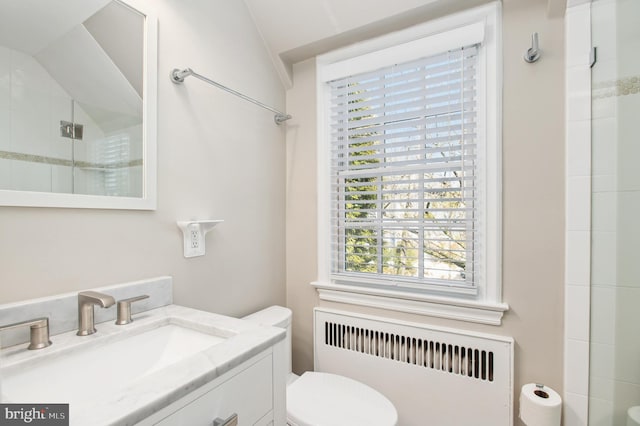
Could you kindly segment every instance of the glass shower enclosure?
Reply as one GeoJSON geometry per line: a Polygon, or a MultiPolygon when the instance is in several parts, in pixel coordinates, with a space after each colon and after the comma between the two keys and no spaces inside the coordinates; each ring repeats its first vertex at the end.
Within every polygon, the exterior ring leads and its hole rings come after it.
{"type": "Polygon", "coordinates": [[[627,426],[629,410],[640,405],[640,278],[634,267],[640,263],[640,143],[640,0],[593,0],[591,5],[592,27],[592,45],[596,48],[592,70],[592,173],[591,310],[589,400],[589,426],[627,426]]]}

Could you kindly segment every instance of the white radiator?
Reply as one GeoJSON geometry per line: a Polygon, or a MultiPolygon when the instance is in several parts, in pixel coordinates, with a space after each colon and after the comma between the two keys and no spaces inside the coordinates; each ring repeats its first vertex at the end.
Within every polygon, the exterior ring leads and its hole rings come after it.
{"type": "Polygon", "coordinates": [[[399,426],[511,426],[513,422],[513,339],[505,337],[405,322],[321,308],[315,308],[315,370],[343,375],[365,383],[382,393],[394,403],[399,415],[399,426]]]}

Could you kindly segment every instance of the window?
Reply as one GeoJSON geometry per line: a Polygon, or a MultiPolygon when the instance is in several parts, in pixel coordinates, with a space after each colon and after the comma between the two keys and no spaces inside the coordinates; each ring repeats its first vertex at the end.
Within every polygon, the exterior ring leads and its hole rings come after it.
{"type": "Polygon", "coordinates": [[[332,274],[341,279],[371,280],[381,278],[404,284],[443,285],[470,288],[474,287],[473,245],[477,219],[474,212],[476,158],[476,74],[477,46],[473,45],[410,62],[331,81],[331,171],[331,195],[332,274]]]}
{"type": "Polygon", "coordinates": [[[497,53],[499,4],[492,4],[359,46],[318,58],[320,113],[320,156],[324,158],[320,180],[321,249],[319,289],[336,292],[357,294],[349,299],[351,303],[371,304],[371,300],[399,308],[398,299],[492,310],[500,317],[506,308],[500,301],[499,256],[500,227],[499,176],[499,100],[497,53]],[[415,38],[421,30],[429,35],[415,38]],[[365,303],[362,295],[369,296],[369,302],[365,303]]]}

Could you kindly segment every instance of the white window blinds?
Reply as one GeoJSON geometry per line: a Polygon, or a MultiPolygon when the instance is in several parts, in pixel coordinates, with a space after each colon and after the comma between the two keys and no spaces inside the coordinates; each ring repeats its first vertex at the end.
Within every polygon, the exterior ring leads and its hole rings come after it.
{"type": "Polygon", "coordinates": [[[330,129],[331,135],[331,238],[332,276],[337,279],[422,287],[439,286],[474,287],[474,266],[479,260],[473,252],[478,231],[478,218],[474,211],[474,200],[478,197],[476,149],[476,78],[477,44],[421,59],[331,81],[330,129]]]}

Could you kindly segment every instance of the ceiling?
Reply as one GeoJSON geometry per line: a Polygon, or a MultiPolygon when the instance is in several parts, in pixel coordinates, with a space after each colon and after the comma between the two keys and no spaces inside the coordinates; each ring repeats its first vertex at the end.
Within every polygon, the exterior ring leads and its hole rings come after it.
{"type": "MultiPolygon", "coordinates": [[[[284,85],[288,88],[292,86],[292,68],[293,64],[331,50],[398,30],[465,9],[489,2],[489,0],[302,0],[244,0],[279,72],[284,85]]],[[[566,5],[566,0],[536,0],[547,1],[549,15],[563,14],[566,5]]]]}
{"type": "Polygon", "coordinates": [[[70,0],[48,3],[41,0],[0,0],[0,45],[34,55],[50,44],[54,40],[58,39],[106,5],[109,0],[70,0]]]}

